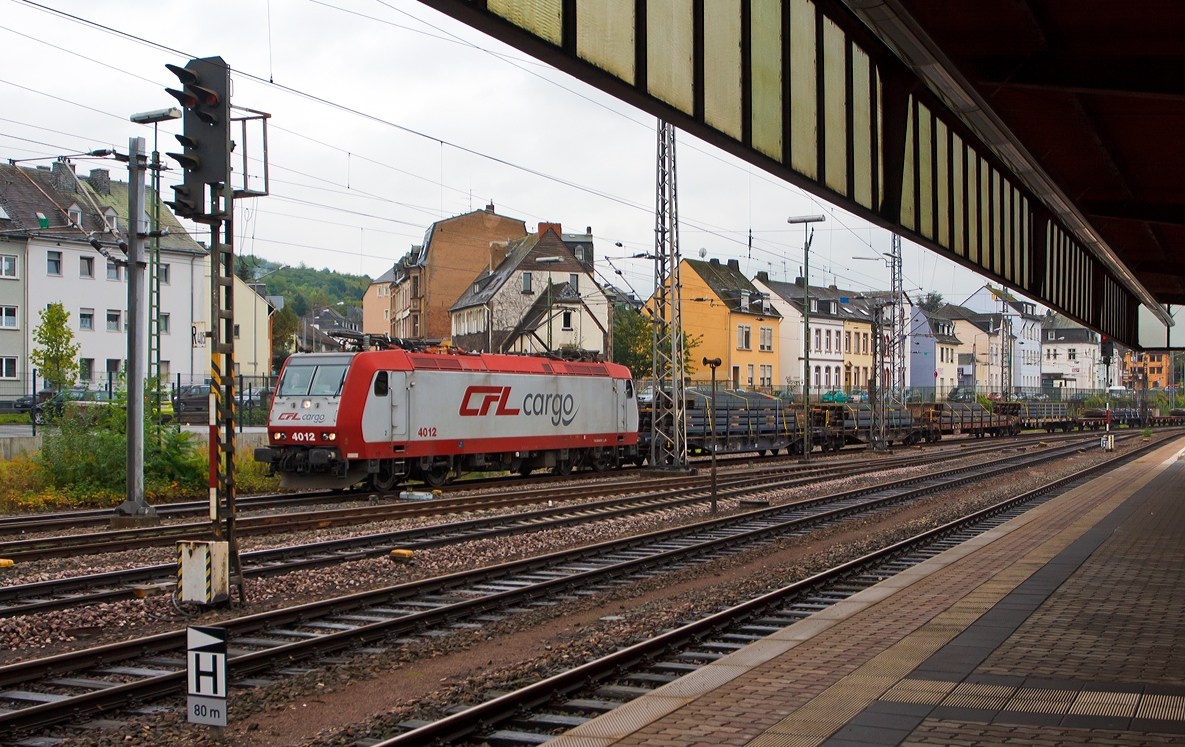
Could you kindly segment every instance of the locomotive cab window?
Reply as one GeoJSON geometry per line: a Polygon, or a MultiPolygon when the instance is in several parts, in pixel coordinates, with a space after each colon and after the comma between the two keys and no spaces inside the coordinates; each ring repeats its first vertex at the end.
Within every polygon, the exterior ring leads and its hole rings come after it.
{"type": "Polygon", "coordinates": [[[376,376],[374,383],[374,395],[377,397],[385,397],[388,393],[389,389],[388,374],[384,371],[380,371],[376,376]]]}
{"type": "Polygon", "coordinates": [[[634,389],[633,385],[632,380],[627,380],[625,384],[625,391],[627,399],[632,399],[634,396],[634,389]]]}
{"type": "Polygon", "coordinates": [[[316,362],[308,360],[295,364],[290,363],[285,369],[280,381],[277,393],[279,397],[321,396],[336,397],[340,395],[349,366],[349,358],[344,355],[333,360],[322,358],[316,362]]]}

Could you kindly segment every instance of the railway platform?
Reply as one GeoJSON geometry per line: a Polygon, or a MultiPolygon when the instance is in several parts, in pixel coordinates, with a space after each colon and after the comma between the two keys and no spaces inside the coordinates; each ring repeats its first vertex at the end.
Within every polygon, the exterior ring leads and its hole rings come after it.
{"type": "Polygon", "coordinates": [[[657,747],[733,745],[755,747],[866,747],[873,745],[1059,745],[1066,744],[1151,745],[1185,743],[1185,519],[1185,440],[1179,439],[1065,493],[968,542],[947,551],[549,741],[547,747],[657,747]]]}

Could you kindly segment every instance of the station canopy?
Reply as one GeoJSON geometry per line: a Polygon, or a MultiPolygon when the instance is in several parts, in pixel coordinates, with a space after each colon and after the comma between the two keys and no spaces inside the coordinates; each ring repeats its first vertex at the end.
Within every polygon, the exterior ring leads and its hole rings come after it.
{"type": "Polygon", "coordinates": [[[671,0],[421,0],[878,225],[883,226],[1127,345],[1156,348],[1185,347],[1185,111],[1185,3],[1175,0],[1118,3],[1111,0],[671,0]]]}

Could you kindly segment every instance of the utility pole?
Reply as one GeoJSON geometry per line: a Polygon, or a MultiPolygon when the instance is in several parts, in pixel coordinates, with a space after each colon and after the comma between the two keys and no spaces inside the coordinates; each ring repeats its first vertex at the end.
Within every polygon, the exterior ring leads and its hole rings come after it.
{"type": "Polygon", "coordinates": [[[803,389],[804,438],[803,457],[804,461],[808,460],[813,447],[811,440],[813,423],[810,407],[810,387],[811,383],[810,352],[809,250],[813,239],[813,227],[805,224],[825,221],[825,216],[821,215],[792,217],[787,219],[787,224],[804,224],[804,262],[803,285],[803,352],[804,366],[803,389]]]}
{"type": "Polygon", "coordinates": [[[888,383],[891,387],[891,381],[885,381],[884,372],[892,367],[889,359],[893,345],[885,345],[886,329],[894,327],[892,318],[886,325],[885,311],[896,314],[896,307],[881,303],[873,306],[871,320],[873,369],[874,373],[873,382],[879,381],[881,385],[870,384],[870,433],[869,450],[888,451],[887,426],[890,396],[888,383]]]}
{"type": "Polygon", "coordinates": [[[125,501],[115,509],[112,525],[118,527],[158,524],[160,520],[155,511],[144,499],[144,394],[145,362],[142,336],[144,331],[142,318],[145,263],[143,239],[147,233],[143,224],[145,188],[144,138],[130,138],[128,156],[129,183],[126,275],[127,279],[126,362],[127,395],[126,412],[126,433],[127,439],[125,501]]]}
{"type": "Polygon", "coordinates": [[[707,425],[712,429],[711,442],[711,485],[710,504],[712,516],[718,513],[717,499],[717,427],[716,420],[717,412],[716,408],[717,396],[717,369],[722,363],[720,358],[709,359],[704,357],[702,363],[711,369],[712,396],[710,413],[707,425]]]}
{"type": "Polygon", "coordinates": [[[678,239],[675,132],[675,126],[660,120],[658,124],[657,145],[654,275],[653,381],[654,385],[650,466],[654,469],[685,470],[687,465],[684,377],[684,351],[681,309],[680,253],[678,239]]]}

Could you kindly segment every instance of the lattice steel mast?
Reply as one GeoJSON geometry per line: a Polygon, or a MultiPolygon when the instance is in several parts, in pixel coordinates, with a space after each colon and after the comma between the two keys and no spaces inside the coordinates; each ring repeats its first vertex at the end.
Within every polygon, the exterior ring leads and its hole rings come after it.
{"type": "Polygon", "coordinates": [[[903,288],[902,252],[900,236],[894,233],[891,240],[890,264],[891,278],[890,318],[888,327],[889,339],[886,355],[890,372],[885,388],[887,397],[898,403],[904,403],[906,386],[906,331],[905,296],[903,288]]]}
{"type": "Polygon", "coordinates": [[[657,174],[655,223],[653,368],[654,390],[650,465],[659,469],[685,468],[687,463],[684,384],[684,350],[681,317],[681,294],[676,172],[675,127],[659,120],[657,136],[657,174]]]}

